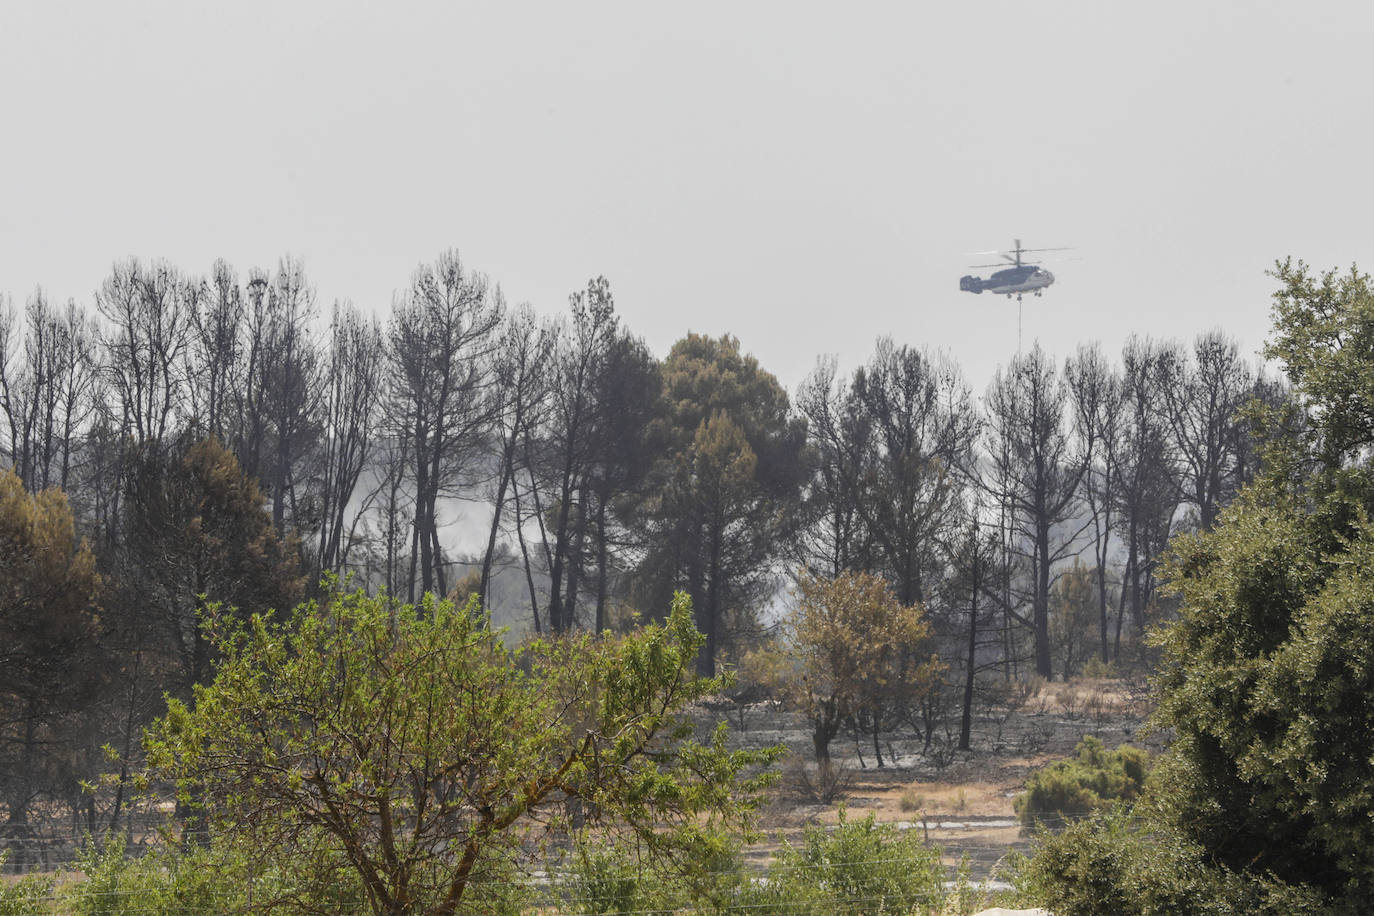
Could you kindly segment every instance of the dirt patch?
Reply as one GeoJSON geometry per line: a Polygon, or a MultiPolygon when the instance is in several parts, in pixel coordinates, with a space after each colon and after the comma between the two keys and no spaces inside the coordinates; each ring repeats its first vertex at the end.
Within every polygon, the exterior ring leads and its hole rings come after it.
{"type": "Polygon", "coordinates": [[[836,782],[833,797],[821,798],[797,783],[826,783],[812,761],[812,744],[804,719],[765,703],[731,711],[732,741],[741,746],[785,745],[790,751],[781,783],[773,789],[761,825],[770,837],[754,854],[765,859],[782,839],[794,839],[806,824],[834,824],[842,805],[850,818],[869,816],[902,829],[918,829],[932,842],[941,846],[951,864],[966,856],[977,877],[983,877],[1009,850],[1029,848],[1015,819],[1013,801],[1032,772],[1069,755],[1084,736],[1093,735],[1112,748],[1128,742],[1157,753],[1164,745],[1164,735],[1143,736],[1142,727],[1149,710],[1144,684],[1122,680],[1086,679],[1065,683],[1041,684],[1012,697],[1008,705],[986,707],[974,720],[970,752],[954,750],[956,735],[944,730],[929,740],[913,731],[887,736],[883,743],[884,767],[877,767],[871,744],[842,736],[830,745],[836,782]]]}

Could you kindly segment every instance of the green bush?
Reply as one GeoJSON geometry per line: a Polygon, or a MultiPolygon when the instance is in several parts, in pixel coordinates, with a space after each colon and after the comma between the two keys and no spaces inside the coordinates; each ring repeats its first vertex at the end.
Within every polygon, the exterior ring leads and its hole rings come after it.
{"type": "Polygon", "coordinates": [[[122,916],[126,914],[223,912],[247,904],[246,888],[231,877],[233,870],[221,862],[210,863],[202,850],[183,854],[162,850],[152,851],[139,858],[126,858],[126,844],[122,835],[113,835],[104,843],[88,843],[78,863],[86,879],[69,887],[65,895],[70,911],[81,916],[122,916]]]}
{"type": "MultiPolygon", "coordinates": [[[[0,881],[0,916],[29,916],[46,912],[48,908],[46,904],[52,901],[56,877],[50,874],[35,873],[27,875],[13,882],[0,881]]],[[[2,871],[7,857],[6,853],[0,851],[0,871],[2,871]]]]}
{"type": "Polygon", "coordinates": [[[891,825],[875,823],[872,813],[861,820],[849,821],[841,808],[839,824],[832,828],[816,825],[807,828],[798,846],[784,843],[764,879],[742,885],[734,905],[746,913],[811,914],[830,916],[837,912],[926,912],[939,906],[945,894],[943,886],[947,876],[938,847],[927,845],[913,832],[904,832],[891,825]]]}
{"type": "Polygon", "coordinates": [[[365,905],[362,891],[349,873],[340,869],[325,883],[305,883],[293,872],[293,854],[283,852],[278,866],[270,870],[250,867],[251,857],[224,842],[182,850],[171,844],[156,846],[137,858],[128,856],[123,836],[113,835],[103,843],[88,843],[78,862],[85,879],[61,890],[61,912],[87,916],[133,916],[219,913],[266,907],[270,903],[306,911],[331,912],[359,912],[365,905]]]}
{"type": "Polygon", "coordinates": [[[1033,774],[1027,784],[1027,790],[1014,800],[1015,811],[1022,823],[1029,826],[1038,823],[1058,825],[1069,819],[1085,817],[1118,801],[1132,802],[1141,794],[1148,766],[1148,755],[1144,750],[1124,745],[1108,752],[1098,739],[1089,736],[1082,739],[1075,749],[1077,757],[1057,762],[1033,774]]]}
{"type": "Polygon", "coordinates": [[[1155,726],[1172,734],[1170,748],[1157,765],[1161,819],[1205,848],[1214,862],[1236,871],[1319,888],[1333,899],[1374,892],[1374,630],[1374,385],[1374,279],[1357,271],[1311,275],[1301,262],[1284,261],[1275,269],[1274,334],[1265,355],[1283,365],[1292,392],[1247,408],[1246,421],[1260,441],[1260,474],[1221,514],[1211,529],[1174,538],[1162,571],[1163,585],[1181,601],[1178,617],[1152,637],[1162,655],[1156,681],[1155,726]]]}
{"type": "MultiPolygon", "coordinates": [[[[876,823],[871,815],[860,820],[848,820],[841,809],[840,822],[833,827],[809,826],[796,846],[785,841],[767,871],[751,874],[744,866],[738,844],[723,846],[676,870],[634,864],[640,857],[611,843],[581,843],[572,855],[569,878],[560,884],[561,899],[550,899],[549,906],[563,911],[590,914],[698,912],[745,913],[754,916],[832,916],[836,913],[922,913],[934,911],[951,900],[944,886],[948,876],[937,847],[926,845],[915,833],[876,823]]],[[[960,912],[973,910],[972,888],[964,879],[956,890],[960,912]]]]}
{"type": "Polygon", "coordinates": [[[645,883],[641,869],[619,850],[610,846],[593,846],[583,844],[574,852],[572,874],[568,883],[569,911],[586,914],[612,914],[633,912],[648,908],[645,904],[645,883]]]}
{"type": "Polygon", "coordinates": [[[1078,824],[1059,836],[1047,836],[1026,869],[1027,893],[1060,916],[1084,913],[1369,913],[1374,879],[1374,637],[1374,465],[1374,279],[1357,271],[1309,276],[1305,264],[1285,261],[1276,268],[1275,335],[1265,354],[1283,364],[1293,391],[1246,408],[1245,421],[1256,438],[1261,472],[1207,530],[1174,538],[1162,572],[1165,588],[1180,602],[1178,616],[1150,637],[1160,654],[1153,725],[1173,735],[1136,813],[1147,817],[1131,828],[1118,821],[1078,824]]]}
{"type": "Polygon", "coordinates": [[[559,896],[545,902],[546,908],[580,914],[667,913],[678,911],[717,912],[728,910],[745,878],[740,844],[736,838],[719,834],[704,836],[698,846],[671,861],[646,856],[626,842],[603,837],[580,836],[570,857],[568,877],[555,888],[559,896]]]}
{"type": "Polygon", "coordinates": [[[1126,916],[1250,916],[1301,914],[1328,916],[1358,911],[1328,904],[1317,889],[1284,884],[1268,876],[1241,875],[1216,865],[1200,846],[1154,820],[1147,821],[1119,812],[1106,817],[1081,820],[1056,833],[1040,831],[1034,856],[1016,863],[1012,876],[1022,904],[1044,907],[1058,916],[1094,916],[1105,913],[1126,916]]]}

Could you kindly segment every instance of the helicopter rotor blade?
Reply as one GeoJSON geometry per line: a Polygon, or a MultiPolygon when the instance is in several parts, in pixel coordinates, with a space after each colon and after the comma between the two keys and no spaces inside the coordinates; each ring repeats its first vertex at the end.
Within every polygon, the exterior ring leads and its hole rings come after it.
{"type": "MultiPolygon", "coordinates": [[[[1062,258],[1035,260],[1022,259],[1019,266],[1030,266],[1044,264],[1053,264],[1085,260],[1081,257],[1071,257],[1067,258],[1062,258]]],[[[989,263],[968,265],[969,268],[996,268],[1001,269],[1016,262],[1008,261],[989,263]]]]}
{"type": "Polygon", "coordinates": [[[1078,250],[1073,246],[1065,246],[1031,249],[1021,248],[1021,239],[1015,239],[1015,248],[1008,250],[994,250],[967,252],[965,256],[977,256],[981,257],[994,256],[1001,258],[999,262],[969,265],[974,268],[1004,268],[1010,265],[1018,267],[1029,265],[1044,263],[1044,261],[1033,261],[1023,258],[1027,254],[1078,250]]]}

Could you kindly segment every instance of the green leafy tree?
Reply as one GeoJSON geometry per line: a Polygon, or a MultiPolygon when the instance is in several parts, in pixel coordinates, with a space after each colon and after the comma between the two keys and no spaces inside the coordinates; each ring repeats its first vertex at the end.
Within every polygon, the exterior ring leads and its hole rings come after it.
{"type": "MultiPolygon", "coordinates": [[[[97,597],[100,587],[95,560],[86,542],[77,540],[72,514],[65,495],[55,488],[31,495],[15,472],[0,470],[0,800],[7,808],[0,835],[18,844],[11,864],[25,865],[31,805],[45,794],[51,798],[64,774],[63,763],[72,754],[72,742],[66,727],[98,686],[100,672],[96,669],[97,597]]],[[[68,771],[64,773],[70,789],[76,778],[68,771]]]]}
{"type": "Polygon", "coordinates": [[[1164,652],[1158,720],[1175,731],[1175,742],[1165,765],[1175,819],[1189,835],[1232,868],[1273,872],[1287,880],[1367,893],[1374,884],[1374,827],[1368,815],[1374,800],[1374,701],[1374,651],[1370,634],[1374,608],[1374,527],[1367,518],[1370,498],[1336,490],[1322,495],[1318,503],[1269,481],[1251,488],[1223,515],[1216,532],[1177,541],[1169,573],[1184,601],[1179,620],[1159,638],[1164,652]]]}
{"type": "Polygon", "coordinates": [[[1362,912],[1374,887],[1374,700],[1374,468],[1369,457],[1374,433],[1374,288],[1362,274],[1309,276],[1304,265],[1286,262],[1276,270],[1275,336],[1267,355],[1282,360],[1298,403],[1252,406],[1246,425],[1264,445],[1262,472],[1218,518],[1213,529],[1175,538],[1164,572],[1170,588],[1182,599],[1178,618],[1154,637],[1162,650],[1155,723],[1172,731],[1173,742],[1152,773],[1137,828],[1119,822],[1084,827],[1047,842],[1028,870],[1040,901],[1060,912],[1362,912]]]}
{"type": "Polygon", "coordinates": [[[667,448],[656,466],[637,514],[645,551],[637,574],[644,606],[664,606],[674,588],[691,593],[700,627],[708,636],[698,670],[707,675],[714,673],[718,650],[732,635],[727,624],[733,620],[741,630],[759,603],[776,589],[775,559],[794,524],[804,473],[805,426],[790,415],[788,397],[774,376],[762,369],[755,358],[741,353],[738,340],[727,335],[717,339],[691,333],[675,344],[663,365],[662,379],[666,410],[663,435],[667,448]]]}
{"type": "Polygon", "coordinates": [[[1275,295],[1274,313],[1277,336],[1266,348],[1268,358],[1280,360],[1292,386],[1299,392],[1312,418],[1307,440],[1314,454],[1330,467],[1346,464],[1374,442],[1374,359],[1370,355],[1374,337],[1374,282],[1355,268],[1341,275],[1333,270],[1313,277],[1302,262],[1286,261],[1278,265],[1274,275],[1283,286],[1275,295]]]}
{"type": "Polygon", "coordinates": [[[1039,832],[1034,858],[1013,864],[1012,878],[1024,904],[1042,907],[1058,916],[1098,916],[1107,912],[1119,916],[1288,916],[1292,914],[1331,916],[1364,911],[1367,907],[1330,909],[1319,890],[1285,883],[1270,875],[1242,874],[1218,867],[1205,848],[1158,824],[1119,809],[1101,818],[1087,818],[1070,823],[1062,832],[1039,832]]]}
{"type": "Polygon", "coordinates": [[[1369,763],[1374,757],[1374,522],[1374,480],[1367,447],[1374,439],[1374,289],[1364,274],[1308,276],[1304,266],[1284,263],[1275,274],[1283,286],[1276,295],[1276,335],[1267,352],[1281,361],[1310,418],[1304,431],[1271,442],[1267,470],[1222,516],[1215,531],[1177,540],[1168,572],[1183,603],[1180,619],[1159,637],[1164,652],[1159,719],[1177,735],[1164,767],[1172,790],[1166,800],[1175,822],[1226,866],[1255,873],[1270,871],[1288,883],[1310,883],[1333,895],[1365,900],[1374,886],[1374,773],[1369,763]]]}
{"type": "Polygon", "coordinates": [[[692,676],[693,663],[703,637],[692,627],[690,602],[680,595],[665,623],[617,639],[584,635],[535,641],[510,650],[473,602],[462,608],[427,597],[421,606],[400,605],[359,592],[299,606],[282,624],[259,616],[237,626],[230,615],[211,615],[208,633],[223,659],[212,682],[196,687],[194,706],[175,700],[148,734],[149,779],[173,779],[183,800],[201,804],[212,838],[230,838],[251,857],[279,859],[289,849],[299,894],[324,893],[340,869],[357,880],[375,914],[456,913],[484,903],[481,881],[508,877],[549,830],[564,826],[570,805],[583,823],[630,835],[649,856],[707,856],[724,842],[725,829],[746,828],[763,777],[749,771],[776,758],[776,751],[726,751],[723,728],[701,743],[678,715],[683,706],[721,688],[720,681],[692,676]]]}
{"type": "Polygon", "coordinates": [[[244,473],[234,455],[215,440],[207,438],[169,456],[151,448],[137,455],[127,488],[124,550],[120,557],[121,602],[129,627],[141,634],[130,639],[137,644],[144,638],[171,657],[170,688],[187,697],[191,684],[208,680],[213,653],[197,621],[210,602],[224,602],[245,615],[293,606],[302,596],[304,582],[300,552],[294,538],[278,536],[259,485],[244,473]]]}

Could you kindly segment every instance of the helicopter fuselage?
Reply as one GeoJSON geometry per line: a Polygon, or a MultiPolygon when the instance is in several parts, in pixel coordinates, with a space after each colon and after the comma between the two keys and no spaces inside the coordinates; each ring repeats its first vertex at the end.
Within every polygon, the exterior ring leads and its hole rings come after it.
{"type": "Polygon", "coordinates": [[[977,277],[967,276],[960,279],[960,290],[977,293],[987,292],[1009,295],[1040,291],[1054,283],[1054,277],[1051,272],[1031,265],[1024,265],[997,271],[986,280],[977,277]]]}

